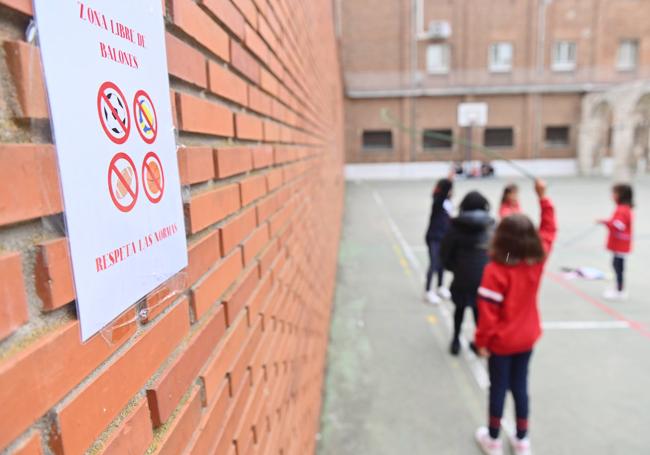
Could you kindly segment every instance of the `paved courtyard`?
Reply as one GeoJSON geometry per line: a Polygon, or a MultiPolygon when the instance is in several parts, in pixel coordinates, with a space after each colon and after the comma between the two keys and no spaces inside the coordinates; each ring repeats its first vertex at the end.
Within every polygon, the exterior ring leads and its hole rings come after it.
{"type": "MultiPolygon", "coordinates": [[[[423,239],[429,214],[432,182],[350,182],[347,187],[344,227],[339,259],[338,284],[332,326],[319,448],[319,455],[479,454],[472,438],[474,429],[486,420],[486,365],[466,350],[457,359],[448,354],[451,302],[435,308],[422,302],[423,273],[427,265],[427,254],[423,239]]],[[[531,369],[531,436],[536,454],[650,454],[650,271],[650,178],[636,180],[636,240],[634,254],[629,258],[627,278],[630,300],[610,303],[600,298],[611,276],[609,254],[604,250],[605,228],[593,227],[595,219],[609,216],[613,209],[610,194],[610,180],[565,178],[549,180],[549,194],[556,203],[560,229],[558,240],[547,267],[540,298],[545,333],[534,353],[531,369]],[[608,281],[566,280],[561,273],[561,267],[592,266],[607,272],[608,281]]],[[[457,181],[454,193],[455,206],[469,189],[480,189],[496,206],[506,180],[457,181]]],[[[523,209],[537,220],[538,210],[530,181],[519,181],[523,209]]],[[[471,339],[473,329],[469,312],[466,316],[465,339],[471,339]]]]}

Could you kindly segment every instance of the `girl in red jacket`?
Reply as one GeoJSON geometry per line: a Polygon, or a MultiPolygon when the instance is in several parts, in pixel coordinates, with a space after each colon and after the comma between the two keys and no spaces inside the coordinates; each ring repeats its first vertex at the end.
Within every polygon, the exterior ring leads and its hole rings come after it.
{"type": "Polygon", "coordinates": [[[504,189],[499,210],[499,217],[504,218],[510,215],[515,214],[521,213],[519,202],[518,193],[518,186],[515,184],[508,184],[504,189]]]}
{"type": "Polygon", "coordinates": [[[530,442],[527,436],[528,424],[528,393],[527,388],[528,366],[534,344],[541,335],[540,318],[537,305],[537,295],[546,259],[556,235],[556,221],[553,203],[546,196],[546,184],[538,179],[534,185],[541,206],[541,224],[538,231],[527,216],[520,214],[511,215],[503,219],[498,226],[493,239],[490,254],[490,261],[485,269],[478,293],[479,323],[475,335],[475,345],[480,356],[488,357],[490,382],[489,401],[489,425],[478,429],[475,436],[479,445],[487,455],[499,455],[503,453],[502,442],[498,439],[506,393],[509,389],[514,397],[517,420],[517,434],[512,436],[512,445],[517,455],[531,454],[530,442]]]}
{"type": "Polygon", "coordinates": [[[631,251],[632,237],[633,213],[633,191],[631,186],[626,184],[618,184],[613,187],[613,197],[617,207],[612,217],[608,220],[599,220],[598,222],[606,226],[609,231],[609,235],[607,243],[607,249],[613,253],[613,267],[615,272],[617,288],[605,292],[604,297],[611,300],[623,300],[628,296],[624,291],[624,268],[626,255],[631,251]]]}

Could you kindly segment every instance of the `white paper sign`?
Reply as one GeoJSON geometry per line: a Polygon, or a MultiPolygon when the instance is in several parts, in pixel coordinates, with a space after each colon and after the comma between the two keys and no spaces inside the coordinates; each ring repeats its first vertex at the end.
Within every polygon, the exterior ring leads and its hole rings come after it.
{"type": "Polygon", "coordinates": [[[35,0],[35,11],[63,195],[82,339],[86,340],[152,290],[187,266],[186,241],[167,71],[163,16],[160,0],[114,1],[84,0],[35,0]]]}
{"type": "Polygon", "coordinates": [[[462,127],[473,126],[484,126],[487,124],[488,116],[488,108],[487,103],[477,102],[459,103],[457,114],[458,125],[462,127]]]}

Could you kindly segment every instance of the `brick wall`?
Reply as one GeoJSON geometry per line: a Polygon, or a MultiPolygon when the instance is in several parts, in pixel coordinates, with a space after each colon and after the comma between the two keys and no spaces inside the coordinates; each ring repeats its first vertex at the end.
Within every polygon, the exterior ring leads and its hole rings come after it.
{"type": "Polygon", "coordinates": [[[153,295],[121,318],[122,324],[85,344],[80,343],[56,165],[37,48],[23,39],[32,13],[30,0],[0,0],[0,299],[0,452],[12,454],[143,454],[304,454],[313,452],[321,399],[321,387],[342,207],[342,89],[329,0],[166,0],[167,46],[174,119],[179,132],[178,160],[183,188],[189,262],[182,294],[160,306],[161,295],[153,295]],[[143,305],[151,309],[146,321],[130,322],[143,305]]]}

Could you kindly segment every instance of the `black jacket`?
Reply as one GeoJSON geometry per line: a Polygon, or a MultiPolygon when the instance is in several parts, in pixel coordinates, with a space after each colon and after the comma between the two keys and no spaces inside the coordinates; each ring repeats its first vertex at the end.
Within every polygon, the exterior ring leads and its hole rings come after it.
{"type": "Polygon", "coordinates": [[[439,242],[442,240],[449,228],[450,222],[450,215],[445,206],[445,202],[448,197],[448,191],[437,194],[433,194],[432,206],[429,223],[425,238],[427,244],[434,242],[439,242]]]}
{"type": "Polygon", "coordinates": [[[445,269],[452,271],[454,275],[451,289],[464,290],[476,291],[480,284],[484,268],[488,261],[488,246],[494,223],[488,212],[481,210],[461,212],[458,217],[452,219],[450,228],[441,244],[440,257],[445,269]]]}

